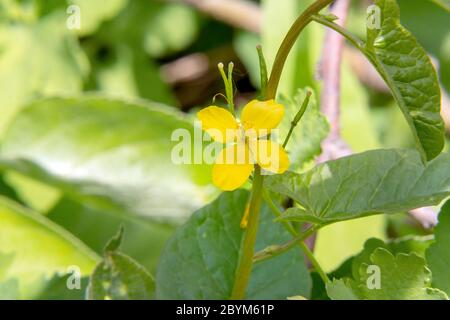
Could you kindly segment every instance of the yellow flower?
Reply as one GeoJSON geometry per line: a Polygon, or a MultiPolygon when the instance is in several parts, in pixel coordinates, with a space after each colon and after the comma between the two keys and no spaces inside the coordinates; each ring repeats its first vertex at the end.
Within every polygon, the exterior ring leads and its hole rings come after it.
{"type": "Polygon", "coordinates": [[[228,110],[215,106],[210,106],[200,111],[197,115],[202,123],[203,130],[209,133],[213,140],[221,143],[228,144],[220,153],[215,161],[213,169],[213,183],[222,190],[229,191],[235,190],[245,183],[253,171],[256,163],[266,171],[273,173],[283,173],[288,169],[290,162],[287,154],[281,145],[272,141],[265,139],[280,123],[284,115],[284,106],[275,102],[274,100],[262,101],[253,100],[245,106],[242,112],[240,123],[228,110]]]}

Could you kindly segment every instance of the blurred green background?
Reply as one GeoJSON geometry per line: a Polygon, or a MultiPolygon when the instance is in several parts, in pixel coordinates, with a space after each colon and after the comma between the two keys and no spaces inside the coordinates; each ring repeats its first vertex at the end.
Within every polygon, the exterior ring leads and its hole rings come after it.
{"type": "MultiPolygon", "coordinates": [[[[197,1],[131,0],[0,0],[0,145],[16,115],[28,104],[46,97],[77,97],[84,93],[95,93],[109,99],[116,98],[127,101],[151,101],[169,112],[181,112],[186,119],[193,119],[196,110],[212,103],[214,96],[224,91],[217,67],[218,62],[235,62],[236,105],[241,106],[258,95],[259,79],[256,46],[261,43],[270,67],[283,36],[299,13],[313,1],[307,0],[270,0],[252,1],[246,8],[248,15],[238,16],[228,7],[218,11],[197,5],[197,1]],[[81,11],[81,28],[70,30],[66,25],[75,13],[68,11],[69,5],[77,5],[81,11]]],[[[95,256],[122,223],[127,228],[122,250],[154,272],[162,246],[185,216],[176,223],[113,212],[106,206],[90,206],[86,202],[70,196],[70,190],[59,188],[43,179],[32,179],[21,171],[3,169],[0,173],[0,194],[5,195],[42,214],[80,239],[86,246],[87,255],[95,256]]],[[[412,137],[406,123],[389,92],[364,59],[349,46],[345,47],[342,69],[342,135],[354,152],[378,148],[413,147],[412,137]]],[[[328,227],[319,232],[315,250],[319,260],[329,272],[348,257],[360,250],[365,240],[371,237],[384,238],[428,233],[404,212],[391,217],[375,216],[328,227]]],[[[450,13],[428,0],[400,0],[403,25],[413,32],[432,57],[438,70],[443,90],[446,123],[449,130],[450,54],[450,13]]],[[[311,25],[300,39],[290,57],[280,87],[280,93],[292,99],[299,89],[310,85],[320,98],[321,81],[318,73],[324,30],[321,26],[311,25]]],[[[21,250],[17,243],[18,252],[14,266],[18,277],[28,285],[21,286],[26,296],[39,297],[40,287],[58,285],[48,280],[66,264],[50,255],[46,263],[28,269],[35,259],[42,260],[42,250],[21,250]]],[[[347,27],[360,37],[365,38],[365,11],[370,1],[353,1],[347,27]]],[[[196,177],[195,184],[206,188],[185,197],[199,199],[193,206],[198,207],[213,197],[218,192],[207,185],[207,178],[196,177]]],[[[49,238],[41,239],[35,226],[30,224],[16,240],[19,244],[35,240],[37,248],[46,248],[49,238]]],[[[36,146],[31,142],[18,139],[16,147],[31,150],[36,146]]],[[[121,128],[105,123],[105,129],[126,135],[127,128],[121,128]]],[[[7,265],[12,258],[0,246],[0,261],[7,265]]],[[[141,123],[142,130],[150,130],[157,122],[141,123]]],[[[150,152],[156,154],[168,151],[161,144],[150,152]]],[[[72,250],[61,243],[61,255],[72,250]]],[[[160,207],[168,206],[168,198],[161,198],[160,207]]],[[[0,262],[0,289],[4,274],[0,262]]],[[[96,143],[87,137],[81,144],[96,143]]],[[[165,176],[168,182],[182,183],[165,176]]],[[[137,113],[125,121],[141,117],[137,113]]],[[[21,130],[29,130],[25,121],[21,130]]],[[[52,125],[57,125],[60,120],[56,117],[52,125]]],[[[46,121],[44,117],[29,121],[46,121]]],[[[18,225],[30,222],[13,221],[18,225]]],[[[216,103],[224,103],[218,96],[216,103]]],[[[187,182],[186,190],[194,182],[187,182]]],[[[179,207],[186,206],[180,199],[179,207]]]]}

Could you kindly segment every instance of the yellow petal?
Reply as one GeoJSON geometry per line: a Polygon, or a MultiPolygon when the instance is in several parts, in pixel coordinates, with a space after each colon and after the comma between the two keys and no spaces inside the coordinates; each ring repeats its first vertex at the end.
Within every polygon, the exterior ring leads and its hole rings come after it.
{"type": "Polygon", "coordinates": [[[223,108],[215,106],[210,106],[202,110],[197,113],[197,116],[202,123],[202,127],[212,138],[215,141],[223,143],[234,141],[237,137],[239,126],[233,115],[228,111],[223,108]]]}
{"type": "Polygon", "coordinates": [[[263,101],[253,100],[246,105],[243,110],[241,116],[241,121],[246,131],[255,131],[258,137],[264,136],[270,133],[270,131],[278,126],[282,120],[284,115],[284,106],[275,102],[274,100],[263,101]]]}
{"type": "Polygon", "coordinates": [[[237,189],[245,183],[254,169],[254,165],[250,158],[250,153],[247,145],[240,143],[224,148],[217,158],[213,170],[212,176],[214,185],[225,191],[231,191],[237,189]]]}
{"type": "Polygon", "coordinates": [[[259,166],[265,170],[274,173],[280,174],[285,172],[289,168],[290,164],[289,158],[283,147],[277,143],[269,140],[259,140],[252,142],[251,147],[252,152],[259,166]]]}

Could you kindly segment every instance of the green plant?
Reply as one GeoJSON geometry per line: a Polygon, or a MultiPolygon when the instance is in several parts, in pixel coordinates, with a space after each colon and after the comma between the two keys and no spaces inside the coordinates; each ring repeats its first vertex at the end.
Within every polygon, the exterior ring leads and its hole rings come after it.
{"type": "MultiPolygon", "coordinates": [[[[129,38],[127,29],[112,17],[121,14],[124,21],[161,19],[179,9],[195,31],[199,18],[188,8],[153,4],[154,12],[145,11],[143,2],[112,1],[104,16],[89,15],[89,23],[75,34],[66,30],[52,36],[52,24],[61,22],[61,12],[47,2],[35,1],[29,6],[12,1],[3,1],[5,17],[0,16],[0,87],[10,89],[0,100],[6,106],[0,150],[0,298],[177,299],[285,299],[294,295],[313,299],[448,299],[450,284],[447,267],[450,255],[446,242],[450,228],[450,155],[445,152],[445,125],[441,115],[441,92],[437,74],[426,51],[400,22],[400,10],[396,0],[375,0],[380,16],[379,27],[368,26],[365,41],[335,21],[340,17],[322,13],[334,0],[312,0],[290,28],[273,59],[264,57],[265,46],[256,48],[251,65],[258,70],[258,106],[270,130],[279,125],[281,144],[279,154],[289,153],[290,170],[270,170],[275,175],[263,176],[265,167],[258,161],[251,163],[245,181],[221,188],[234,191],[222,192],[212,186],[213,167],[207,163],[175,165],[172,156],[177,144],[170,135],[179,128],[195,137],[194,117],[164,104],[135,99],[142,96],[170,104],[174,98],[156,71],[142,76],[142,65],[153,71],[157,58],[180,50],[189,45],[165,37],[153,26],[147,34],[135,33],[129,38]],[[395,149],[379,148],[314,164],[310,162],[322,153],[321,145],[333,128],[319,108],[321,87],[309,76],[292,74],[290,55],[298,62],[314,60],[314,53],[297,45],[298,38],[309,24],[321,25],[340,34],[371,63],[389,88],[411,132],[414,148],[395,149]],[[328,226],[375,215],[390,216],[427,206],[437,206],[448,200],[441,208],[440,221],[433,236],[415,235],[388,241],[368,239],[363,248],[333,272],[324,267],[317,253],[307,240],[328,226]],[[27,83],[27,45],[36,51],[35,60],[41,55],[52,56],[54,69],[31,63],[36,71],[27,83]],[[36,187],[41,201],[37,207],[27,200],[25,189],[37,181],[45,185],[36,187]],[[64,285],[70,282],[69,266],[77,266],[81,290],[71,291],[64,285]],[[104,46],[111,55],[106,60],[98,56],[104,46]],[[83,85],[102,93],[82,94],[83,85]],[[16,37],[22,40],[12,49],[5,49],[16,37]],[[115,88],[120,88],[125,99],[114,97],[115,88]],[[142,77],[152,83],[151,88],[143,88],[142,77]],[[112,34],[124,40],[119,44],[114,42],[112,34]]],[[[234,99],[233,65],[229,64],[228,74],[220,64],[228,111],[217,109],[236,130],[240,130],[236,119],[239,108],[234,99]]],[[[187,158],[192,161],[197,150],[201,153],[208,146],[203,142],[187,158]]],[[[251,148],[251,140],[244,135],[244,148],[251,148]]]]}

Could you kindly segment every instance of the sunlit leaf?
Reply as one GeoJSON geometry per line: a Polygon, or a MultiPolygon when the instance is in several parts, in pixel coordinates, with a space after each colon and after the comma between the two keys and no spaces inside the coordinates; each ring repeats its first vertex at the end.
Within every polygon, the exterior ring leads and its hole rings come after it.
{"type": "Polygon", "coordinates": [[[188,148],[192,148],[188,161],[192,161],[195,153],[193,148],[202,148],[202,143],[192,144],[194,137],[192,124],[176,111],[156,104],[130,103],[98,97],[85,97],[70,99],[50,99],[34,103],[20,113],[6,134],[0,150],[0,164],[56,186],[78,200],[85,201],[93,206],[121,213],[131,213],[164,220],[179,221],[186,218],[191,212],[205,203],[211,194],[208,185],[210,179],[209,166],[203,165],[175,164],[172,155],[173,148],[181,142],[171,140],[172,133],[176,130],[183,130],[184,143],[188,148]]]}
{"type": "Polygon", "coordinates": [[[11,201],[0,197],[0,252],[9,256],[9,261],[5,270],[0,273],[0,282],[15,278],[19,280],[19,290],[21,298],[30,298],[38,294],[45,286],[45,280],[53,276],[57,272],[65,274],[70,266],[76,266],[83,276],[89,274],[93,269],[98,260],[98,256],[72,235],[40,214],[30,211],[11,201]]]}

